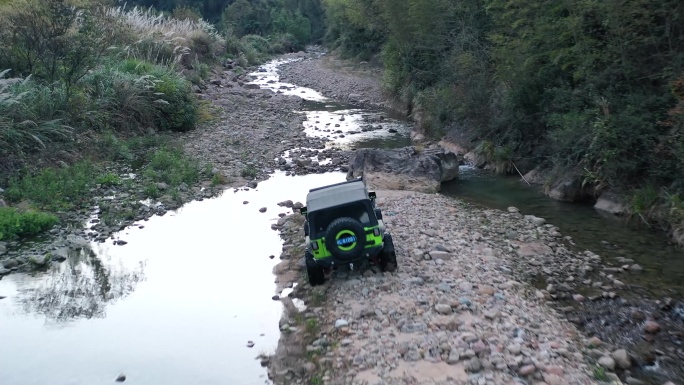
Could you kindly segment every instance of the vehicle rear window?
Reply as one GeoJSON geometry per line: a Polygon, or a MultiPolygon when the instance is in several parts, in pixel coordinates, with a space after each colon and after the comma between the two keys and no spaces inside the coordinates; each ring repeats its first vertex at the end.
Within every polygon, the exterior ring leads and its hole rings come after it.
{"type": "Polygon", "coordinates": [[[321,211],[312,213],[312,223],[315,227],[314,231],[317,233],[323,232],[330,224],[333,220],[343,217],[350,217],[360,221],[364,226],[373,225],[369,216],[368,211],[364,203],[360,202],[356,202],[351,204],[321,211]]]}

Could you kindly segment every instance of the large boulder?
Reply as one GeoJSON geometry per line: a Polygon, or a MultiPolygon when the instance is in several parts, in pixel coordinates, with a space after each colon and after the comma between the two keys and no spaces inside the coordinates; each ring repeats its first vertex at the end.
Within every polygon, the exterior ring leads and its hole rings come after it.
{"type": "Polygon", "coordinates": [[[616,215],[623,215],[627,213],[627,208],[623,199],[618,195],[612,192],[608,191],[601,193],[594,207],[595,209],[607,212],[616,215]]]}
{"type": "Polygon", "coordinates": [[[459,158],[456,154],[437,147],[419,150],[412,146],[396,149],[360,149],[353,152],[350,158],[347,179],[363,177],[367,184],[375,189],[408,190],[430,193],[440,192],[441,183],[458,178],[459,158]]]}
{"type": "Polygon", "coordinates": [[[542,166],[538,166],[533,169],[524,175],[524,180],[531,184],[544,185],[548,179],[548,170],[541,167],[542,166]]]}
{"type": "Polygon", "coordinates": [[[580,200],[584,197],[581,184],[580,183],[579,178],[573,175],[569,175],[559,180],[548,189],[546,190],[546,194],[550,197],[558,201],[573,202],[580,200]]]}

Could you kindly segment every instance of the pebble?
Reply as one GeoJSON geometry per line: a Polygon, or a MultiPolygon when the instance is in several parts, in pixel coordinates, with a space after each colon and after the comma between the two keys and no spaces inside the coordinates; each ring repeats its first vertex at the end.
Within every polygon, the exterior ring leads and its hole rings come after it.
{"type": "Polygon", "coordinates": [[[608,356],[603,356],[598,360],[598,364],[605,368],[609,370],[614,370],[616,365],[615,361],[612,357],[608,356]]]}
{"type": "Polygon", "coordinates": [[[644,330],[648,333],[654,334],[659,332],[661,329],[661,325],[654,321],[646,321],[644,325],[644,330]]]}
{"type": "Polygon", "coordinates": [[[348,321],[344,319],[338,319],[335,323],[335,328],[339,329],[340,328],[345,327],[349,325],[348,321]]]}

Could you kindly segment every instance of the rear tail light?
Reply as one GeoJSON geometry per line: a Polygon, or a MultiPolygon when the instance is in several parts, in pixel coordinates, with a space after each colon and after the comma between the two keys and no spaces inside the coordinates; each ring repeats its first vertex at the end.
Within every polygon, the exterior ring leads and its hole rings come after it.
{"type": "Polygon", "coordinates": [[[311,246],[313,250],[318,250],[319,247],[317,242],[313,242],[312,241],[311,246]]]}
{"type": "Polygon", "coordinates": [[[380,234],[380,229],[376,227],[373,231],[373,232],[375,236],[379,236],[380,234]]]}

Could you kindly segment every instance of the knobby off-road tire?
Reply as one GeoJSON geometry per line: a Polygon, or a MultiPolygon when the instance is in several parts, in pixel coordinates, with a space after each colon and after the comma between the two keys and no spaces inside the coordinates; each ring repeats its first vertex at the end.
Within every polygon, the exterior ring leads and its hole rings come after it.
{"type": "Polygon", "coordinates": [[[383,272],[395,272],[398,266],[396,257],[396,253],[394,247],[393,240],[390,234],[385,234],[383,241],[383,249],[379,256],[380,262],[380,267],[383,272]]]}
{"type": "Polygon", "coordinates": [[[322,285],[324,283],[325,279],[324,269],[321,266],[317,265],[312,254],[308,250],[305,254],[305,260],[309,284],[312,286],[322,285]]]}
{"type": "Polygon", "coordinates": [[[366,244],[366,235],[363,225],[357,220],[347,217],[335,219],[328,227],[325,238],[325,244],[329,252],[339,260],[347,261],[351,261],[360,257],[364,251],[366,244]],[[346,245],[338,245],[338,239],[350,238],[352,234],[355,239],[353,243],[346,245]]]}

